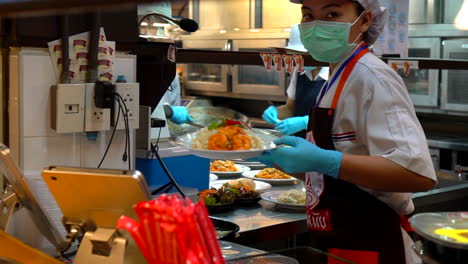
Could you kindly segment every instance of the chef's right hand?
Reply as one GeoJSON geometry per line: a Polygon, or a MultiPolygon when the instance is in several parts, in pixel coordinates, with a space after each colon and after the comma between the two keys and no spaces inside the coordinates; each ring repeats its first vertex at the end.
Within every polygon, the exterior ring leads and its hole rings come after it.
{"type": "Polygon", "coordinates": [[[278,118],[278,112],[275,106],[270,106],[263,112],[262,117],[266,122],[273,125],[277,125],[280,121],[278,118]]]}
{"type": "Polygon", "coordinates": [[[289,136],[284,137],[276,140],[273,142],[280,147],[264,152],[259,156],[255,158],[264,163],[273,163],[282,168],[285,172],[290,173],[319,172],[332,177],[338,179],[341,166],[342,157],[342,153],[334,150],[325,150],[302,138],[289,136]]]}

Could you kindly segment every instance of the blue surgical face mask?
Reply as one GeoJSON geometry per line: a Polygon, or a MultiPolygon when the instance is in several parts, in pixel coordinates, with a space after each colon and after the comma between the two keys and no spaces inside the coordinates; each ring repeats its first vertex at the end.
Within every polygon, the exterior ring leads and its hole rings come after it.
{"type": "MultiPolygon", "coordinates": [[[[299,24],[301,40],[304,46],[310,54],[315,60],[323,62],[336,63],[342,61],[349,53],[352,50],[358,45],[354,39],[353,43],[348,43],[350,29],[361,17],[365,13],[363,12],[353,23],[349,23],[315,20],[310,22],[299,24]]],[[[360,35],[358,35],[357,40],[360,35]]]]}
{"type": "Polygon", "coordinates": [[[305,66],[304,69],[306,71],[311,71],[317,68],[317,66],[305,66]]]}

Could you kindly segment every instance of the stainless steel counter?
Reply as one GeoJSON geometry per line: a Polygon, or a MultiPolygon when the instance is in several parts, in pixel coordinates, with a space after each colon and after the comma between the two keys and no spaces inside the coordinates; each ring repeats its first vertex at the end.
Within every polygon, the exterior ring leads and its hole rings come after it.
{"type": "MultiPolygon", "coordinates": [[[[264,200],[261,200],[258,205],[251,207],[240,207],[225,213],[213,214],[212,216],[236,223],[241,228],[235,240],[237,242],[241,241],[264,240],[272,240],[290,236],[295,234],[307,232],[306,215],[305,211],[291,211],[276,207],[275,204],[264,200]]],[[[286,191],[292,189],[300,189],[304,187],[301,181],[298,184],[285,186],[274,186],[266,191],[275,191],[282,190],[286,191]]]]}
{"type": "Polygon", "coordinates": [[[270,251],[272,250],[265,251],[245,246],[235,243],[224,241],[219,241],[220,247],[224,258],[228,264],[235,263],[291,263],[295,260],[300,264],[304,263],[311,264],[326,264],[330,258],[342,261],[344,261],[339,263],[354,263],[334,256],[327,253],[311,247],[305,247],[301,246],[292,248],[287,248],[270,251]]]}
{"type": "Polygon", "coordinates": [[[447,149],[455,150],[460,151],[468,151],[468,138],[463,137],[443,136],[427,136],[427,140],[429,147],[447,149]]]}
{"type": "MultiPolygon", "coordinates": [[[[294,236],[294,235],[307,232],[307,225],[306,221],[307,217],[305,212],[289,211],[277,207],[272,203],[261,199],[258,206],[250,207],[240,207],[229,212],[218,214],[212,216],[236,223],[240,227],[240,231],[234,241],[238,243],[279,239],[294,236]]],[[[434,211],[455,211],[468,210],[468,182],[454,182],[451,186],[446,185],[442,188],[437,188],[427,192],[414,193],[413,200],[416,208],[415,213],[434,211]]],[[[288,190],[294,188],[298,189],[303,188],[303,183],[301,182],[295,185],[285,186],[273,186],[270,190],[288,190]]]]}

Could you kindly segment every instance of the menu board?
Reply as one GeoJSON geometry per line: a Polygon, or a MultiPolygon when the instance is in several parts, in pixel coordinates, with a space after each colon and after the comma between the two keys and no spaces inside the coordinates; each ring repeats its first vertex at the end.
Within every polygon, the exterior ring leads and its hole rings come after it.
{"type": "Polygon", "coordinates": [[[386,54],[397,54],[404,58],[408,56],[408,22],[409,0],[379,0],[381,6],[387,8],[388,15],[387,16],[387,20],[383,32],[373,46],[375,54],[379,55],[386,54]]]}

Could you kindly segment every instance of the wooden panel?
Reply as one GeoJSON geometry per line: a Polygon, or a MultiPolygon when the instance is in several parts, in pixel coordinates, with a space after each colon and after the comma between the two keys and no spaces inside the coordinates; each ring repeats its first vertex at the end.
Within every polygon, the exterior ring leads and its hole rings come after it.
{"type": "Polygon", "coordinates": [[[0,16],[12,16],[19,13],[26,14],[43,13],[47,12],[58,11],[66,12],[79,10],[84,11],[90,11],[89,8],[106,7],[112,6],[113,7],[125,5],[132,5],[144,3],[159,2],[163,0],[2,0],[0,3],[0,16]]]}
{"type": "Polygon", "coordinates": [[[295,24],[301,23],[302,14],[301,13],[301,5],[292,3],[290,1],[280,0],[263,0],[262,10],[263,28],[288,28],[295,24]]]}

